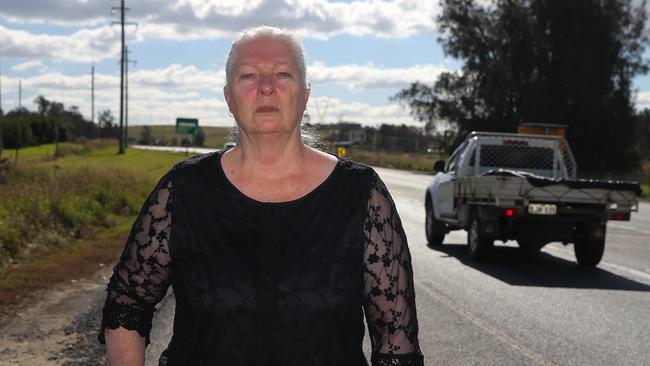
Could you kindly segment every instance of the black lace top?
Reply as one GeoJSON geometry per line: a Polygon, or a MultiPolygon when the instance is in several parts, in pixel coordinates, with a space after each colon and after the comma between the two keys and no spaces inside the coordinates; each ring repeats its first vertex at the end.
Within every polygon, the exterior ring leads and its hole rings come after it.
{"type": "Polygon", "coordinates": [[[228,181],[220,165],[220,153],[211,153],[181,162],[163,177],[145,203],[134,225],[123,253],[110,280],[99,340],[104,343],[103,329],[122,327],[137,331],[148,340],[154,308],[171,284],[176,297],[176,308],[172,338],[167,351],[167,365],[368,365],[362,350],[365,314],[372,346],[372,365],[423,365],[417,337],[418,331],[410,256],[404,232],[393,202],[383,183],[371,168],[340,158],[332,174],[313,191],[294,201],[266,204],[247,197],[228,181]]]}

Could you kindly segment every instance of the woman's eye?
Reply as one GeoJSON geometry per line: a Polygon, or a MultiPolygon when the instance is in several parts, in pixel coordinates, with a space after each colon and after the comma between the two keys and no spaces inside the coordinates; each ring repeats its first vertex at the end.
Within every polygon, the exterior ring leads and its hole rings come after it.
{"type": "Polygon", "coordinates": [[[287,72],[278,72],[277,75],[279,78],[290,78],[292,77],[291,73],[287,72]]]}

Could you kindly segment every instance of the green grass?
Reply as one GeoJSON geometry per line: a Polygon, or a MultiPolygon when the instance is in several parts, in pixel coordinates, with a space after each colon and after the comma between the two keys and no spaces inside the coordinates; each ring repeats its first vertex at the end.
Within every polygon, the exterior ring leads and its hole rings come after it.
{"type": "MultiPolygon", "coordinates": [[[[57,149],[56,148],[55,144],[46,144],[33,147],[23,148],[18,151],[18,161],[29,161],[42,160],[48,158],[53,158],[57,149]]],[[[83,145],[66,142],[64,143],[60,143],[58,149],[60,155],[65,155],[83,150],[83,145]]],[[[15,150],[11,149],[3,150],[3,157],[13,161],[15,160],[15,150]]]]}
{"type": "MultiPolygon", "coordinates": [[[[223,127],[201,126],[206,136],[204,147],[213,148],[218,148],[222,147],[224,143],[228,141],[228,135],[231,128],[223,127]]],[[[184,138],[189,136],[175,133],[175,125],[153,125],[148,127],[151,127],[152,135],[156,139],[164,139],[166,142],[166,146],[170,144],[172,138],[176,138],[178,145],[180,145],[180,141],[184,138]]],[[[136,141],[140,139],[141,133],[143,126],[129,126],[128,131],[129,138],[134,138],[136,141]]]]}
{"type": "Polygon", "coordinates": [[[91,141],[85,144],[59,145],[60,157],[52,158],[53,144],[24,149],[24,159],[20,156],[17,164],[11,160],[0,165],[0,267],[16,260],[43,247],[61,247],[76,239],[93,237],[98,231],[111,228],[120,223],[124,217],[133,217],[138,211],[144,199],[158,179],[175,163],[187,157],[181,154],[144,150],[127,149],[125,154],[118,155],[116,145],[111,142],[91,141]]]}
{"type": "Polygon", "coordinates": [[[348,157],[353,160],[366,164],[375,166],[423,172],[432,172],[434,161],[444,159],[437,154],[425,153],[410,153],[388,152],[363,150],[352,146],[348,151],[348,157]]]}

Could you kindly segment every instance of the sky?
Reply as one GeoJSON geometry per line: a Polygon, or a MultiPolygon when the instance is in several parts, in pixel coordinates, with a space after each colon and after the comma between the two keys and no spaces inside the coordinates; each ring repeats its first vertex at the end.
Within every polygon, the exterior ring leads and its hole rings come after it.
{"type": "MultiPolygon", "coordinates": [[[[225,56],[235,34],[246,27],[264,25],[287,28],[300,37],[307,55],[307,77],[312,89],[307,111],[314,123],[355,122],[370,126],[389,124],[423,125],[411,117],[407,109],[389,98],[415,81],[433,85],[440,73],[461,69],[462,62],[445,56],[437,38],[436,19],[440,11],[437,0],[160,0],[127,0],[126,27],[125,35],[129,54],[129,125],[174,124],[177,117],[198,118],[201,126],[231,126],[235,123],[228,115],[223,96],[225,56]]],[[[87,119],[91,120],[91,70],[94,64],[95,96],[95,115],[108,108],[119,119],[120,40],[119,13],[120,0],[0,0],[0,52],[2,108],[6,111],[22,106],[35,111],[34,100],[38,95],[62,103],[67,107],[76,106],[87,119]],[[19,102],[19,84],[22,84],[22,98],[19,102]]],[[[650,76],[635,78],[636,108],[650,108],[650,76]]]]}

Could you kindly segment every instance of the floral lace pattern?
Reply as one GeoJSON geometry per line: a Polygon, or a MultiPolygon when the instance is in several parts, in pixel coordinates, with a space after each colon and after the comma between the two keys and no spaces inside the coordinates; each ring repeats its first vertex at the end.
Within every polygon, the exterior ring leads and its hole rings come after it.
{"type": "Polygon", "coordinates": [[[417,338],[418,329],[415,306],[415,297],[412,278],[411,259],[401,222],[389,193],[381,180],[377,179],[372,183],[367,217],[364,227],[363,241],[364,247],[364,290],[365,298],[364,307],[368,324],[373,353],[372,362],[373,366],[396,365],[423,365],[417,338]]]}
{"type": "Polygon", "coordinates": [[[136,330],[149,344],[149,335],[151,327],[151,321],[156,304],[163,298],[169,284],[170,270],[169,242],[171,226],[171,194],[172,186],[171,181],[162,180],[146,201],[133,227],[125,248],[120,259],[114,269],[114,273],[108,284],[108,293],[103,315],[102,329],[99,334],[99,342],[104,343],[104,332],[106,328],[115,329],[121,326],[129,330],[136,330]]]}

